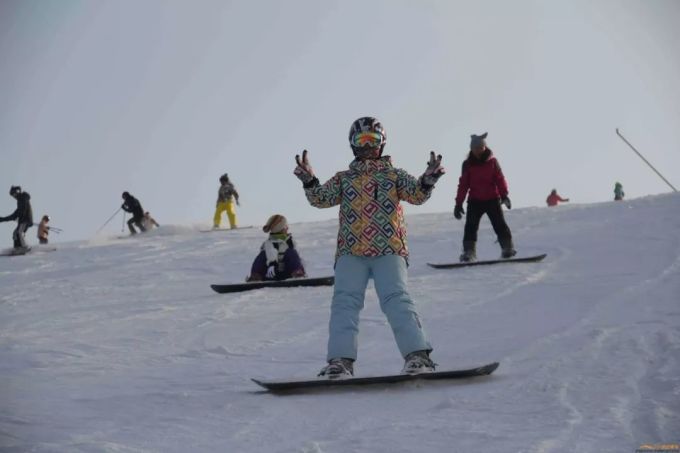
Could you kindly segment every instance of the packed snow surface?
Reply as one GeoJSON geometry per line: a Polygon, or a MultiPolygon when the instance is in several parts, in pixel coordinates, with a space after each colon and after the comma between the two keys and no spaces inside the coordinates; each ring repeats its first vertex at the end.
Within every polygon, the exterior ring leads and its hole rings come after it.
{"type": "MultiPolygon", "coordinates": [[[[88,242],[57,244],[58,250],[0,259],[0,450],[4,452],[386,452],[633,452],[640,444],[680,442],[680,196],[671,194],[626,201],[505,211],[520,256],[548,253],[543,263],[504,264],[449,270],[432,270],[425,263],[457,261],[464,227],[448,213],[407,216],[410,251],[409,285],[434,348],[433,357],[441,370],[470,367],[498,360],[501,365],[492,376],[470,380],[355,388],[277,396],[264,391],[249,379],[312,378],[324,364],[331,287],[268,289],[221,295],[211,291],[209,284],[242,282],[265,236],[259,228],[203,233],[192,227],[168,226],[136,238],[101,237],[88,242]]],[[[362,318],[357,376],[400,372],[403,362],[370,284],[362,318]]],[[[332,275],[337,220],[290,225],[310,276],[332,275]]],[[[499,249],[486,218],[480,230],[478,258],[498,258],[499,249]]]]}

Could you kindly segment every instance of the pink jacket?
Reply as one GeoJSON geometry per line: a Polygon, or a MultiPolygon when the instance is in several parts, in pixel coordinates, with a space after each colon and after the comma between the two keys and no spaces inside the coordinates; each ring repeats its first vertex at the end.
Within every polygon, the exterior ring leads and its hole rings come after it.
{"type": "Polygon", "coordinates": [[[458,205],[463,203],[469,191],[468,201],[485,201],[507,197],[508,193],[508,187],[500,165],[488,147],[481,160],[475,158],[472,154],[463,162],[461,174],[459,181],[456,199],[456,204],[458,205]]]}

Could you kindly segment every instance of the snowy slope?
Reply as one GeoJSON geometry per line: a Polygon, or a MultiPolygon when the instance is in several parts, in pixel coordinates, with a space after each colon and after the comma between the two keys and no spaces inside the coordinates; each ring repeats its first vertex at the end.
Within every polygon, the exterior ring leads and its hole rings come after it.
{"type": "MultiPolygon", "coordinates": [[[[106,239],[62,245],[57,252],[0,259],[0,450],[47,452],[404,452],[409,451],[464,452],[632,452],[643,442],[680,442],[680,196],[664,195],[623,202],[522,209],[506,213],[521,255],[548,252],[545,262],[452,270],[431,270],[424,263],[456,260],[464,227],[448,213],[408,217],[411,253],[410,290],[419,307],[441,368],[468,367],[496,360],[502,364],[493,376],[474,381],[407,385],[282,396],[262,392],[249,378],[310,377],[323,365],[331,288],[268,289],[222,296],[211,291],[208,284],[242,281],[265,235],[257,228],[204,234],[187,227],[168,227],[131,240],[106,239]]],[[[371,286],[362,319],[357,375],[400,371],[402,361],[371,286]]],[[[291,225],[311,277],[332,274],[337,221],[291,225]]],[[[487,220],[483,220],[478,255],[495,259],[499,253],[487,220]]]]}

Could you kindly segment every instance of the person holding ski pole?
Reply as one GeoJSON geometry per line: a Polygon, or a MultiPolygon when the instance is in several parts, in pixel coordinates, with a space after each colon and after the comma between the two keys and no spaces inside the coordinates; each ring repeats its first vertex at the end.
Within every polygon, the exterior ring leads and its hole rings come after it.
{"type": "Polygon", "coordinates": [[[558,194],[556,189],[552,189],[551,193],[549,195],[546,200],[547,206],[551,207],[556,206],[557,206],[559,202],[570,202],[569,198],[563,198],[559,195],[558,194]]]}
{"type": "Polygon", "coordinates": [[[380,305],[391,327],[399,350],[405,361],[402,373],[415,374],[434,371],[436,365],[429,357],[432,347],[427,339],[414,303],[407,290],[407,265],[408,253],[405,222],[401,201],[419,205],[428,200],[437,181],[446,172],[441,165],[441,156],[431,152],[425,173],[417,179],[402,169],[394,168],[390,157],[382,155],[386,142],[386,133],[381,123],[374,117],[362,117],[352,123],[349,134],[349,142],[354,155],[348,170],[339,172],[324,184],[320,184],[311,167],[307,150],[296,156],[296,166],[294,173],[302,182],[307,200],[313,207],[324,208],[340,205],[335,271],[335,282],[330,314],[327,363],[318,374],[331,379],[353,376],[358,351],[359,315],[364,306],[365,293],[369,279],[373,278],[380,305]]]}
{"type": "Polygon", "coordinates": [[[489,133],[485,133],[481,135],[472,135],[468,157],[463,163],[458,185],[454,215],[456,219],[460,220],[465,212],[462,205],[466,197],[468,198],[466,219],[464,231],[463,246],[463,252],[459,258],[461,262],[468,262],[476,260],[476,246],[478,229],[481,218],[485,214],[489,217],[501,248],[501,257],[505,259],[510,258],[516,255],[510,230],[505,220],[501,206],[505,205],[507,209],[511,209],[511,202],[508,196],[508,186],[500,165],[485,140],[489,133]]]}
{"type": "Polygon", "coordinates": [[[246,281],[281,280],[306,277],[305,270],[300,256],[297,250],[295,241],[288,231],[288,221],[283,215],[275,214],[270,217],[262,229],[264,233],[269,233],[268,239],[264,241],[252,265],[250,274],[246,281]]]}
{"type": "Polygon", "coordinates": [[[41,220],[38,226],[37,238],[39,239],[39,244],[48,244],[48,237],[50,228],[48,225],[50,218],[48,215],[44,215],[41,220]]]}
{"type": "Polygon", "coordinates": [[[140,202],[133,196],[129,192],[125,191],[122,195],[124,202],[121,207],[126,212],[132,214],[132,218],[128,220],[127,224],[131,234],[133,235],[138,234],[133,225],[135,225],[139,228],[141,232],[145,232],[146,228],[143,223],[144,219],[144,210],[143,210],[140,202]]]}
{"type": "Polygon", "coordinates": [[[33,225],[33,216],[29,193],[22,191],[21,186],[10,186],[9,195],[17,200],[17,208],[13,213],[5,217],[0,217],[0,222],[16,220],[17,226],[13,233],[13,246],[16,252],[25,251],[29,249],[25,241],[25,231],[33,225]]]}

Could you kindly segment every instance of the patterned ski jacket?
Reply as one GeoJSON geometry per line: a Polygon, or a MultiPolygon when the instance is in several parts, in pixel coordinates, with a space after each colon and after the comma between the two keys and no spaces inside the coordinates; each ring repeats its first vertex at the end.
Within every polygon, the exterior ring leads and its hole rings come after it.
{"type": "Polygon", "coordinates": [[[469,192],[469,201],[485,201],[507,197],[508,193],[508,187],[500,165],[489,148],[479,160],[470,153],[468,158],[463,162],[458,187],[456,199],[456,204],[461,205],[465,199],[469,192]]]}
{"type": "Polygon", "coordinates": [[[401,200],[417,205],[423,204],[431,195],[432,187],[423,187],[421,180],[409,175],[405,170],[393,168],[389,155],[376,160],[352,161],[347,171],[339,172],[322,186],[316,178],[305,188],[305,194],[312,207],[325,208],[340,205],[336,259],[342,255],[350,255],[371,257],[394,254],[408,258],[408,253],[404,215],[401,200]]]}

